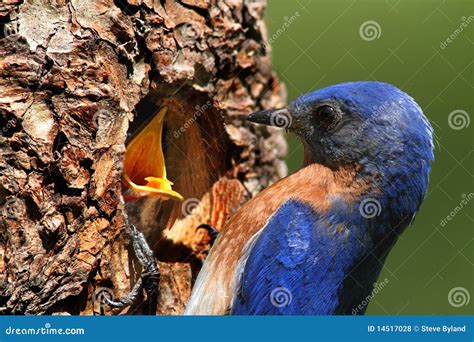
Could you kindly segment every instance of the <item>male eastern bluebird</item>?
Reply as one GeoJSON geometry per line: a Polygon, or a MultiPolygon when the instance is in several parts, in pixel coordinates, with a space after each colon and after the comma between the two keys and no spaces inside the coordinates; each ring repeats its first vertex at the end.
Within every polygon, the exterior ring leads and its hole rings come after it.
{"type": "Polygon", "coordinates": [[[197,279],[185,314],[284,315],[364,314],[365,308],[359,305],[369,298],[387,255],[404,229],[412,222],[426,193],[431,163],[433,159],[432,127],[420,108],[410,96],[391,85],[378,82],[352,82],[331,86],[302,96],[283,109],[261,111],[249,115],[248,121],[273,126],[285,121],[289,123],[288,128],[303,140],[305,151],[304,165],[299,171],[279,181],[257,195],[238,210],[228,221],[212,249],[197,279]]]}

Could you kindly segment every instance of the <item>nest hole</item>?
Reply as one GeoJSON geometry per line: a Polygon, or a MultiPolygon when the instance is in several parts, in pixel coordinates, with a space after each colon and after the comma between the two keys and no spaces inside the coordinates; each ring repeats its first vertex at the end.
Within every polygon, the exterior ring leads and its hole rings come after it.
{"type": "MultiPolygon", "coordinates": [[[[173,182],[173,190],[182,195],[185,201],[189,199],[201,199],[204,194],[209,191],[213,184],[231,168],[229,154],[230,141],[224,127],[223,119],[218,109],[218,105],[214,100],[203,94],[192,89],[179,89],[179,92],[151,91],[137,106],[134,121],[130,124],[127,136],[127,145],[146,126],[164,106],[168,109],[163,123],[162,147],[167,175],[168,179],[173,182]]],[[[166,229],[171,229],[176,220],[180,219],[187,215],[183,208],[183,202],[174,200],[164,200],[159,196],[149,195],[126,203],[125,210],[130,223],[136,225],[143,232],[159,260],[172,262],[188,260],[192,251],[181,242],[167,240],[162,232],[166,229]]]]}

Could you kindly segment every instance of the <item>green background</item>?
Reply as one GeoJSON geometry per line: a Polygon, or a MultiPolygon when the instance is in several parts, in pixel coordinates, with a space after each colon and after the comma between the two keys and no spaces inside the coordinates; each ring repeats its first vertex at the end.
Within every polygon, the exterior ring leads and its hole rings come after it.
{"type": "MultiPolygon", "coordinates": [[[[375,295],[366,314],[408,315],[413,314],[472,314],[473,299],[460,307],[453,307],[448,301],[448,294],[452,288],[461,287],[467,290],[467,296],[474,295],[473,278],[473,199],[443,227],[440,221],[462,202],[463,196],[473,192],[473,123],[463,129],[453,130],[448,123],[448,114],[455,110],[464,110],[468,116],[473,114],[473,38],[474,20],[443,49],[439,46],[474,12],[474,7],[471,1],[373,0],[360,1],[338,0],[269,0],[265,16],[270,38],[298,11],[299,15],[281,34],[272,39],[273,68],[288,89],[288,102],[300,95],[316,89],[341,82],[359,80],[377,80],[390,83],[404,90],[416,99],[434,126],[436,137],[435,156],[428,194],[414,224],[406,230],[390,254],[379,280],[388,279],[386,287],[375,295]],[[359,27],[366,21],[376,21],[381,29],[379,39],[364,41],[359,34],[359,27]]],[[[298,168],[302,160],[302,147],[295,137],[289,136],[288,165],[291,173],[298,168]]]]}

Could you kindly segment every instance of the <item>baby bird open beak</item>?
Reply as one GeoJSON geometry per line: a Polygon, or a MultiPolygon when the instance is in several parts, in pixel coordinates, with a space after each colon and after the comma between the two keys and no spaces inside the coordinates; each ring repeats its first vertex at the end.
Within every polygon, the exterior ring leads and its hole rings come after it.
{"type": "Polygon", "coordinates": [[[164,106],[146,126],[143,130],[136,135],[127,146],[125,157],[123,181],[129,188],[142,195],[156,195],[166,199],[183,200],[182,195],[172,189],[173,183],[167,179],[164,155],[162,149],[162,131],[167,108],[164,106]]]}

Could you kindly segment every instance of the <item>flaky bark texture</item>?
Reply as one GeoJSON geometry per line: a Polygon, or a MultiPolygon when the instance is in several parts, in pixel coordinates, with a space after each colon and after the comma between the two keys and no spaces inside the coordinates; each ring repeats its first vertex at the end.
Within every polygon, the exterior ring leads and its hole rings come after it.
{"type": "Polygon", "coordinates": [[[161,272],[158,314],[181,314],[190,292],[192,282],[209,247],[207,232],[195,228],[201,223],[210,223],[220,230],[230,214],[252,195],[286,173],[282,158],[287,149],[282,134],[266,128],[248,127],[243,118],[254,109],[283,106],[284,92],[271,70],[263,16],[264,2],[257,0],[127,0],[4,0],[0,6],[0,114],[0,208],[0,312],[12,314],[113,314],[142,312],[140,303],[131,308],[111,310],[101,299],[104,293],[116,299],[128,293],[140,276],[140,267],[130,246],[127,226],[132,222],[145,233],[158,259],[161,272]],[[169,177],[186,200],[182,203],[149,198],[126,204],[122,198],[121,176],[127,136],[162,106],[168,106],[165,128],[165,156],[169,177]]]}

